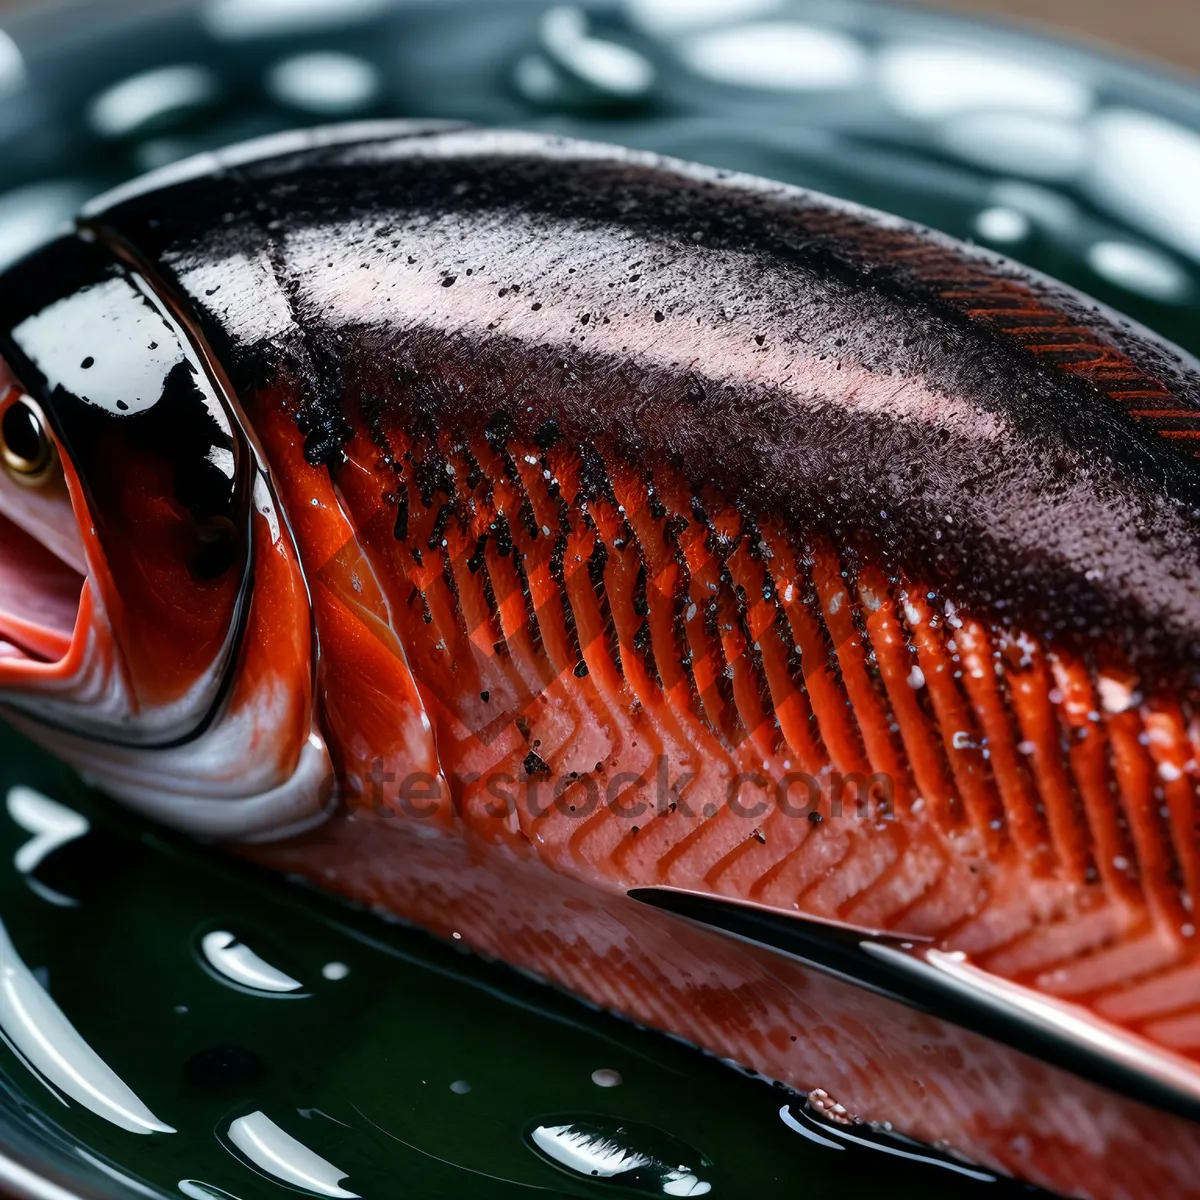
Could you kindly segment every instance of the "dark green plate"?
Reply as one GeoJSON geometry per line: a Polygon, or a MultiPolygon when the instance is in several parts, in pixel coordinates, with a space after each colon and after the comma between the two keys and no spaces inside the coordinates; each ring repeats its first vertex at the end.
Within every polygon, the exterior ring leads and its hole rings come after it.
{"type": "MultiPolygon", "coordinates": [[[[161,834],[122,815],[13,733],[0,736],[0,1189],[35,1197],[280,1197],[288,1175],[307,1194],[364,1198],[619,1194],[748,1197],[999,1196],[1011,1187],[919,1160],[923,1149],[879,1133],[872,1150],[810,1123],[794,1095],[668,1039],[608,1016],[503,967],[161,834]]],[[[200,149],[296,125],[362,117],[433,116],[561,130],[783,178],[891,210],[994,246],[1085,289],[1195,350],[1200,350],[1200,95],[1183,80],[1014,33],[914,11],[814,0],[631,0],[624,5],[553,9],[533,0],[447,0],[441,4],[370,0],[214,0],[101,20],[92,9],[44,8],[8,23],[16,43],[0,38],[0,263],[54,231],[83,199],[122,179],[200,149]]]]}

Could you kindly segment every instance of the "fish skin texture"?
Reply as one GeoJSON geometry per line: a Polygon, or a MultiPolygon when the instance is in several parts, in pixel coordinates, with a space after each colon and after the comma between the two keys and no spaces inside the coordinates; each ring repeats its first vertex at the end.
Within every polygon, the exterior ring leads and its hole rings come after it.
{"type": "Polygon", "coordinates": [[[93,221],[174,292],[225,369],[268,461],[313,594],[321,713],[341,771],[345,812],[306,839],[255,854],[538,972],[562,986],[801,1088],[823,1087],[850,1110],[1059,1191],[1094,1197],[1194,1195],[1200,1131],[810,972],[636,912],[618,894],[633,885],[672,884],[931,937],[1007,977],[1078,1004],[1200,1065],[1200,969],[1191,904],[1200,881],[1197,655],[1200,650],[1200,479],[1192,448],[1200,429],[1200,374],[1190,358],[1093,302],[1013,265],[902,222],[780,185],[542,136],[465,131],[306,148],[128,199],[93,221]],[[423,738],[435,747],[437,774],[412,777],[423,738]]]}

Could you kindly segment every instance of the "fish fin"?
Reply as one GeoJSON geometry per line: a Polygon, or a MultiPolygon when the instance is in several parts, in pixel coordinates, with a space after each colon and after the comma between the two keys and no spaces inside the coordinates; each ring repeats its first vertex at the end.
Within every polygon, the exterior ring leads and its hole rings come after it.
{"type": "Polygon", "coordinates": [[[962,953],[940,950],[928,939],[871,930],[825,918],[779,910],[736,899],[673,888],[640,887],[626,893],[634,900],[661,909],[731,936],[800,959],[828,973],[996,1041],[1105,1087],[1194,1120],[1200,1120],[1200,1065],[1101,1017],[1086,1005],[1055,997],[987,971],[962,953]]]}

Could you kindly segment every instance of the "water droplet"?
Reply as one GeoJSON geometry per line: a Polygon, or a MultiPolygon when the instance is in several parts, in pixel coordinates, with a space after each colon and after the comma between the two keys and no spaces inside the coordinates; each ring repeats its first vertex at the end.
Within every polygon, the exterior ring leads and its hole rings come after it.
{"type": "Polygon", "coordinates": [[[1088,263],[1095,272],[1107,281],[1134,293],[1165,303],[1178,304],[1186,300],[1191,289],[1189,279],[1183,268],[1167,255],[1151,247],[1120,241],[1100,241],[1091,246],[1087,253],[1088,263]]]}
{"type": "Polygon", "coordinates": [[[211,71],[199,65],[181,64],[159,68],[133,76],[114,85],[95,98],[88,109],[89,124],[102,136],[114,138],[126,137],[143,130],[146,126],[208,106],[215,100],[220,90],[219,81],[211,71]]]}
{"type": "Polygon", "coordinates": [[[263,1171],[287,1184],[339,1200],[358,1200],[358,1194],[338,1186],[347,1174],[317,1154],[291,1135],[259,1110],[232,1121],[227,1134],[229,1142],[249,1160],[263,1171]]]}
{"type": "Polygon", "coordinates": [[[622,1083],[622,1077],[616,1070],[605,1068],[601,1068],[592,1072],[591,1078],[594,1084],[603,1088],[610,1088],[618,1086],[622,1083]]]}
{"type": "Polygon", "coordinates": [[[589,35],[586,16],[578,8],[553,8],[543,16],[540,29],[543,46],[557,64],[602,93],[625,99],[641,97],[649,91],[654,82],[654,70],[649,61],[631,47],[589,35]]]}
{"type": "Polygon", "coordinates": [[[521,56],[514,69],[514,84],[525,98],[539,105],[590,111],[626,106],[648,97],[655,81],[655,69],[646,58],[629,46],[590,35],[584,12],[568,6],[547,10],[539,25],[539,51],[521,56]]]}
{"type": "Polygon", "coordinates": [[[552,105],[563,91],[563,81],[552,65],[540,55],[530,54],[521,57],[514,68],[514,83],[518,91],[527,99],[535,104],[552,105]]]}
{"type": "Polygon", "coordinates": [[[1085,117],[1093,102],[1092,90],[1056,64],[1052,67],[962,46],[905,44],[884,49],[879,57],[877,71],[881,93],[895,108],[914,119],[936,119],[963,112],[1032,112],[1069,121],[1085,117]]]}
{"type": "Polygon", "coordinates": [[[693,71],[721,83],[745,87],[786,91],[821,91],[853,87],[867,75],[867,52],[854,38],[833,30],[793,22],[773,21],[707,31],[690,36],[680,47],[680,56],[693,71]]]}
{"type": "Polygon", "coordinates": [[[34,837],[16,850],[13,861],[17,871],[26,875],[34,871],[48,855],[65,844],[88,833],[90,826],[87,819],[75,811],[28,787],[16,785],[7,792],[6,805],[10,818],[34,837]]]}
{"type": "Polygon", "coordinates": [[[266,961],[226,929],[206,933],[201,940],[201,951],[204,959],[215,972],[234,983],[258,992],[277,993],[289,993],[302,989],[301,983],[266,961]]]}
{"type": "Polygon", "coordinates": [[[1081,214],[1079,208],[1073,201],[1056,190],[1034,183],[1018,180],[999,180],[988,191],[994,206],[1014,209],[1026,216],[1034,225],[1042,227],[1057,237],[1073,237],[1079,226],[1081,214]]]}
{"type": "Polygon", "coordinates": [[[1011,243],[1023,240],[1031,233],[1031,224],[1029,219],[1024,213],[1011,208],[1000,206],[992,206],[977,214],[974,224],[976,233],[986,240],[999,243],[1011,243]]]}
{"type": "Polygon", "coordinates": [[[379,70],[371,63],[352,55],[330,52],[315,52],[287,58],[273,66],[267,74],[266,89],[276,100],[301,110],[329,116],[348,115],[369,107],[378,99],[382,89],[382,79],[379,70]]]}
{"type": "Polygon", "coordinates": [[[1200,208],[1196,203],[1197,182],[1200,178],[1200,133],[1181,124],[1133,109],[1109,108],[1096,115],[1092,123],[1093,148],[1089,158],[1086,182],[1090,195],[1107,210],[1192,258],[1200,258],[1200,208]]]}
{"type": "Polygon", "coordinates": [[[325,964],[322,968],[322,975],[326,980],[335,981],[339,981],[344,979],[349,975],[350,971],[349,967],[341,962],[333,961],[325,964]]]}
{"type": "Polygon", "coordinates": [[[695,1197],[707,1194],[712,1186],[703,1177],[711,1163],[693,1149],[671,1135],[652,1126],[586,1116],[536,1123],[526,1130],[526,1138],[535,1152],[573,1175],[620,1183],[624,1189],[646,1194],[679,1197],[695,1197]]]}

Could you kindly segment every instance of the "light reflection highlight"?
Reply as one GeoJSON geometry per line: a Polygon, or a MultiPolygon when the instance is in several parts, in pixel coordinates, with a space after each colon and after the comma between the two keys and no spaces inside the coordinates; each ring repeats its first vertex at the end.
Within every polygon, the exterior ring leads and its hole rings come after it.
{"type": "Polygon", "coordinates": [[[1033,179],[1063,181],[1073,178],[1084,168],[1088,153],[1088,141],[1082,127],[1078,124],[1048,118],[1032,114],[988,112],[960,114],[948,119],[939,130],[938,137],[943,147],[961,159],[995,171],[1020,175],[1033,179]]]}
{"type": "Polygon", "coordinates": [[[633,99],[647,94],[654,82],[654,68],[644,57],[628,46],[589,35],[585,13],[575,8],[562,7],[547,10],[540,23],[541,41],[556,63],[582,82],[608,96],[625,99],[633,99]]]}
{"type": "Polygon", "coordinates": [[[350,25],[385,12],[390,6],[389,0],[211,0],[201,14],[209,33],[224,40],[238,40],[320,30],[350,25]]]}
{"type": "Polygon", "coordinates": [[[812,91],[848,88],[860,83],[867,75],[868,57],[864,48],[852,37],[827,28],[788,22],[761,22],[694,34],[679,47],[682,59],[693,71],[717,82],[747,87],[788,91],[812,91]]]}
{"type": "Polygon", "coordinates": [[[302,984],[265,960],[226,929],[206,933],[201,940],[201,950],[206,960],[215,971],[234,982],[252,990],[271,993],[289,993],[301,990],[302,984]]]}
{"type": "Polygon", "coordinates": [[[136,1134],[173,1133],[175,1129],[159,1120],[128,1086],[88,1044],[18,954],[0,922],[0,1030],[24,1063],[35,1073],[78,1104],[120,1128],[136,1134]]]}
{"type": "Polygon", "coordinates": [[[1024,240],[1031,233],[1031,222],[1025,214],[1015,209],[999,206],[995,206],[986,209],[979,213],[974,223],[976,233],[985,240],[996,243],[1014,243],[1024,240]]]}
{"type": "Polygon", "coordinates": [[[0,29],[0,97],[6,97],[20,90],[27,81],[26,67],[20,49],[8,34],[0,29]]]}
{"type": "Polygon", "coordinates": [[[901,45],[883,49],[878,58],[878,78],[881,94],[901,113],[920,120],[944,118],[957,113],[985,110],[1038,113],[1063,120],[1077,120],[1088,114],[1093,102],[1091,89],[1062,70],[950,44],[940,45],[901,45]]]}
{"type": "Polygon", "coordinates": [[[199,65],[181,64],[148,71],[119,82],[93,99],[88,111],[88,120],[93,129],[103,137],[124,137],[136,132],[152,122],[166,116],[204,107],[215,99],[219,91],[219,82],[212,72],[199,65]]]}
{"type": "Polygon", "coordinates": [[[382,92],[382,75],[375,65],[361,58],[347,54],[324,51],[298,55],[281,61],[269,70],[266,82],[267,92],[278,101],[298,109],[328,116],[350,115],[372,105],[382,92]]]}
{"type": "Polygon", "coordinates": [[[1113,108],[1097,115],[1093,122],[1093,148],[1088,181],[1094,199],[1118,217],[1192,257],[1200,260],[1200,134],[1179,124],[1138,110],[1113,108]]]}
{"type": "Polygon", "coordinates": [[[990,190],[990,198],[995,205],[1015,209],[1046,230],[1058,236],[1069,236],[1077,229],[1080,218],[1079,206],[1061,193],[1040,185],[1019,180],[1005,179],[996,182],[990,190]]]}
{"type": "Polygon", "coordinates": [[[286,1184],[339,1200],[357,1200],[358,1195],[339,1186],[347,1174],[317,1154],[285,1131],[260,1110],[232,1121],[228,1133],[229,1141],[255,1165],[286,1184]]]}
{"type": "Polygon", "coordinates": [[[1188,277],[1179,265],[1165,254],[1151,247],[1122,241],[1106,240],[1092,244],[1087,253],[1087,260],[1092,269],[1105,280],[1129,291],[1163,303],[1179,304],[1185,302],[1191,290],[1188,277]]]}

